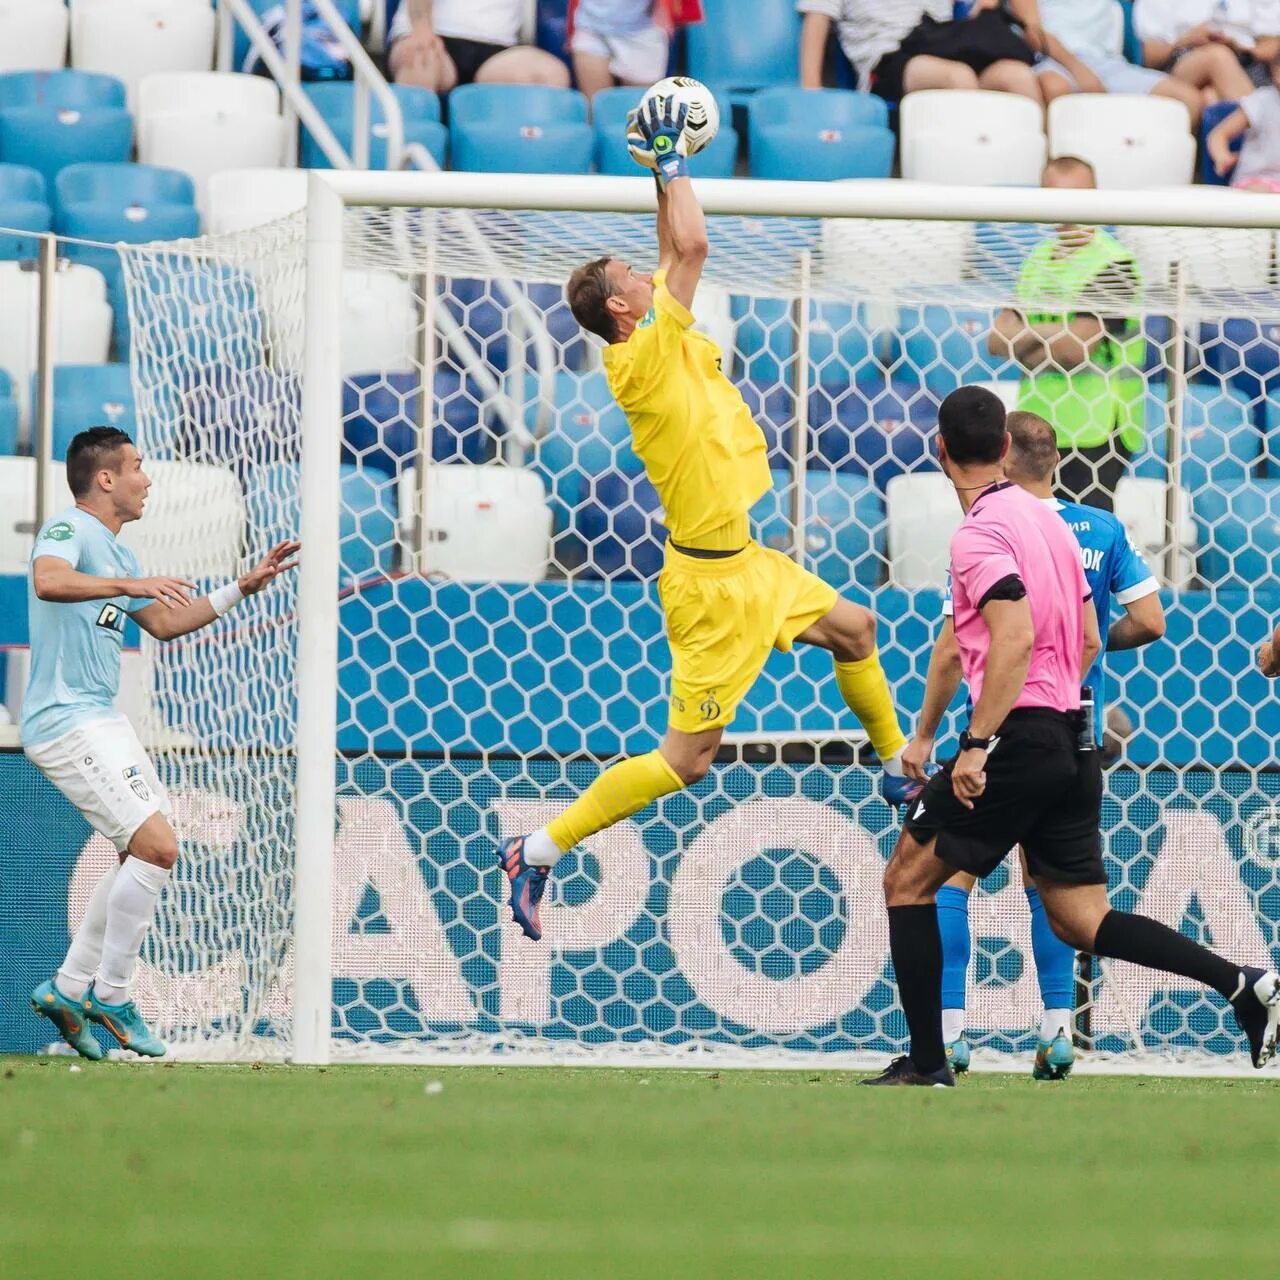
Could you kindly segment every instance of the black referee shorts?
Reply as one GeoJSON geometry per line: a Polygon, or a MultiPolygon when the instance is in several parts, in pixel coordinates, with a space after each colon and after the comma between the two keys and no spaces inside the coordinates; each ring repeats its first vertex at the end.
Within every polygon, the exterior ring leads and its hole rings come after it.
{"type": "Polygon", "coordinates": [[[986,788],[969,811],[954,795],[951,776],[953,759],[926,786],[908,814],[905,829],[921,844],[936,838],[935,854],[954,868],[982,877],[990,873],[1014,846],[1022,844],[1031,874],[1055,881],[1083,884],[1106,883],[1100,832],[1102,781],[1099,751],[1079,752],[1074,716],[1050,709],[1022,708],[1013,710],[996,735],[986,763],[986,788]]]}

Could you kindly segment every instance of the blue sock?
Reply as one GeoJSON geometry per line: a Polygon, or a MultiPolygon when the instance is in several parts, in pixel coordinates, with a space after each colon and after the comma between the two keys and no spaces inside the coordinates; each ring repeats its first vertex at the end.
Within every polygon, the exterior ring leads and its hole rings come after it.
{"type": "Polygon", "coordinates": [[[938,920],[941,935],[943,957],[942,1010],[964,1010],[966,1001],[967,973],[970,958],[971,944],[969,921],[969,892],[954,886],[945,886],[938,890],[936,897],[938,920]]]}
{"type": "Polygon", "coordinates": [[[1041,996],[1046,1009],[1073,1009],[1075,1004],[1075,950],[1054,935],[1038,891],[1034,886],[1028,886],[1025,890],[1031,914],[1031,931],[1032,945],[1041,996]]]}

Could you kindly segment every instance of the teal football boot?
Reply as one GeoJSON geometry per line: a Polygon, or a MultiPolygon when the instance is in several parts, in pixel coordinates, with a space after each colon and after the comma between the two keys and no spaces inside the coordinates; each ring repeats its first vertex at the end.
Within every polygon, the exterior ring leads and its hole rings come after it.
{"type": "Polygon", "coordinates": [[[147,1057],[163,1057],[167,1051],[165,1044],[150,1031],[133,1001],[113,1005],[98,1001],[92,986],[83,1000],[84,1015],[90,1020],[104,1027],[123,1048],[147,1057]]]}
{"type": "Polygon", "coordinates": [[[31,994],[30,1000],[33,1011],[51,1021],[60,1035],[80,1056],[94,1061],[101,1060],[105,1055],[90,1029],[80,1001],[73,1001],[60,991],[52,979],[40,984],[31,994]]]}
{"type": "Polygon", "coordinates": [[[1037,1050],[1032,1074],[1034,1079],[1040,1081],[1054,1081],[1066,1079],[1074,1064],[1074,1048],[1070,1037],[1064,1033],[1060,1033],[1051,1041],[1040,1040],[1037,1050]]]}

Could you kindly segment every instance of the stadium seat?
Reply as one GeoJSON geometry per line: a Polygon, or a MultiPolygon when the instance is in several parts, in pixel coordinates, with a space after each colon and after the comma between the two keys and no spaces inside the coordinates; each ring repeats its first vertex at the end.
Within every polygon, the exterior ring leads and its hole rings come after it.
{"type": "Polygon", "coordinates": [[[392,271],[349,269],[343,273],[342,367],[343,373],[362,372],[377,369],[400,371],[414,369],[416,360],[415,342],[418,318],[412,286],[408,280],[392,271]]]}
{"type": "MultiPolygon", "coordinates": [[[[889,354],[890,335],[875,324],[866,305],[825,301],[813,301],[809,317],[810,383],[847,383],[880,375],[883,361],[889,354]]],[[[776,382],[789,385],[793,379],[796,336],[793,303],[787,299],[733,295],[731,316],[737,327],[732,347],[741,365],[741,372],[747,380],[764,385],[776,382]]]]}
{"type": "Polygon", "coordinates": [[[171,444],[176,457],[224,465],[243,475],[260,463],[297,460],[300,455],[301,381],[298,375],[257,366],[241,368],[226,364],[206,364],[193,367],[188,352],[177,359],[178,376],[163,382],[143,374],[152,400],[153,412],[172,421],[171,444]]]}
{"type": "MultiPolygon", "coordinates": [[[[1189,360],[1189,371],[1194,377],[1209,373],[1219,379],[1226,378],[1250,400],[1262,398],[1280,388],[1280,325],[1246,318],[1235,318],[1226,320],[1202,322],[1198,337],[1199,361],[1189,360]]],[[[1258,294],[1259,314],[1265,314],[1263,307],[1268,294],[1258,294]]],[[[1240,298],[1241,307],[1248,307],[1248,299],[1240,298]]]]}
{"type": "Polygon", "coordinates": [[[113,75],[69,69],[0,73],[0,109],[20,107],[41,107],[81,111],[93,108],[125,108],[127,104],[126,88],[122,81],[113,75]]]}
{"type": "MultiPolygon", "coordinates": [[[[433,156],[437,164],[444,167],[449,133],[442,123],[438,96],[427,89],[393,84],[388,86],[400,104],[405,143],[419,143],[433,156]]],[[[349,81],[306,84],[305,91],[329,125],[348,156],[353,155],[355,85],[349,81]]],[[[381,103],[371,95],[369,105],[371,125],[368,168],[377,170],[387,168],[386,130],[381,103]]],[[[316,140],[307,129],[301,127],[299,163],[304,168],[327,169],[333,167],[316,140]]]]}
{"type": "MultiPolygon", "coordinates": [[[[1201,152],[1200,181],[1207,185],[1228,186],[1231,180],[1230,173],[1219,176],[1207,148],[1207,138],[1214,128],[1237,109],[1238,103],[1234,101],[1219,101],[1205,106],[1200,123],[1200,142],[1201,152]]],[[[1230,143],[1231,149],[1237,155],[1243,146],[1245,136],[1241,134],[1230,143]]]]}
{"type": "Polygon", "coordinates": [[[499,84],[468,84],[454,90],[450,96],[450,137],[453,169],[471,171],[586,173],[590,168],[595,138],[587,121],[587,100],[575,90],[546,87],[499,84]]]}
{"type": "MultiPolygon", "coordinates": [[[[1182,406],[1182,430],[1181,467],[1182,483],[1194,493],[1208,485],[1219,487],[1237,484],[1250,475],[1263,454],[1263,434],[1256,422],[1251,404],[1240,390],[1219,380],[1215,382],[1189,382],[1182,406]]],[[[1134,475],[1164,480],[1167,449],[1165,429],[1170,413],[1166,385],[1162,382],[1151,383],[1148,405],[1148,434],[1146,446],[1134,460],[1131,469],[1134,475]]]]}
{"type": "Polygon", "coordinates": [[[115,426],[133,434],[135,427],[135,405],[129,365],[118,363],[98,365],[59,365],[54,368],[53,393],[53,457],[63,460],[72,436],[92,426],[115,426]]]}
{"type": "MultiPolygon", "coordinates": [[[[335,6],[354,31],[360,31],[362,18],[373,15],[374,3],[385,4],[388,0],[335,0],[335,6]]],[[[245,64],[257,56],[252,53],[247,34],[237,22],[233,28],[232,69],[238,71],[253,70],[245,64]]],[[[248,0],[249,6],[260,18],[279,8],[280,0],[248,0]]]]}
{"type": "MultiPolygon", "coordinates": [[[[57,324],[54,359],[58,364],[104,363],[107,359],[111,333],[111,310],[107,301],[106,284],[100,272],[77,262],[59,270],[54,280],[57,324]]],[[[22,425],[29,421],[31,375],[35,372],[39,305],[39,279],[34,272],[23,270],[17,262],[0,262],[0,366],[12,375],[22,425]]]]}
{"type": "Polygon", "coordinates": [[[1020,95],[987,91],[927,90],[905,94],[899,112],[902,177],[913,180],[966,185],[1038,185],[1047,150],[1039,105],[1020,95]]]}
{"type": "Polygon", "coordinates": [[[1200,544],[1199,573],[1208,586],[1216,588],[1255,589],[1268,585],[1274,587],[1280,579],[1280,479],[1273,478],[1246,482],[1227,488],[1210,487],[1195,494],[1195,512],[1200,544]]]}
{"type": "Polygon", "coordinates": [[[1196,532],[1190,492],[1184,487],[1180,489],[1177,507],[1178,549],[1175,574],[1171,582],[1166,574],[1166,502],[1167,484],[1161,479],[1129,475],[1121,478],[1115,492],[1114,513],[1125,527],[1131,541],[1147,562],[1153,574],[1164,584],[1180,589],[1189,586],[1194,566],[1196,532]]]}
{"type": "MultiPolygon", "coordinates": [[[[34,532],[36,467],[34,457],[0,456],[0,574],[26,574],[32,549],[34,532]]],[[[66,486],[65,467],[55,462],[53,466],[53,487],[55,510],[71,504],[71,496],[66,486]]]]}
{"type": "Polygon", "coordinates": [[[883,490],[891,477],[906,472],[937,469],[928,440],[936,426],[938,401],[914,380],[875,379],[864,383],[817,389],[810,399],[811,458],[817,455],[834,468],[871,476],[877,488],[883,490]]]}
{"type": "MultiPolygon", "coordinates": [[[[885,515],[883,499],[865,477],[848,473],[811,470],[805,475],[805,504],[806,516],[804,550],[806,561],[819,576],[839,590],[846,591],[851,581],[871,591],[879,586],[884,577],[885,515]]],[[[751,508],[758,540],[767,547],[789,554],[792,548],[791,497],[791,471],[773,469],[771,489],[751,508]]]]}
{"type": "Polygon", "coordinates": [[[89,161],[122,162],[129,159],[133,141],[133,121],[126,109],[114,107],[89,107],[17,106],[0,109],[0,155],[5,162],[23,165],[39,171],[50,189],[59,171],[70,164],[89,161]]]}
{"type": "Polygon", "coordinates": [[[666,530],[663,523],[664,513],[655,489],[644,475],[629,475],[617,470],[610,470],[590,477],[581,504],[575,513],[575,529],[584,546],[583,576],[590,578],[654,579],[662,568],[666,530]]]}
{"type": "Polygon", "coordinates": [[[1049,234],[1049,228],[1039,224],[978,222],[973,225],[973,237],[970,249],[970,270],[975,277],[1011,289],[1016,282],[1023,263],[1040,242],[1049,234]]]}
{"type": "Polygon", "coordinates": [[[556,347],[561,365],[568,370],[580,367],[586,348],[583,332],[569,308],[563,285],[531,282],[524,287],[529,300],[541,318],[543,324],[556,347]]]}
{"type": "Polygon", "coordinates": [[[821,225],[821,248],[827,275],[867,293],[891,296],[904,287],[922,285],[933,289],[965,278],[974,238],[974,223],[882,219],[839,219],[824,219],[821,225]]]}
{"type": "Polygon", "coordinates": [[[108,72],[125,82],[129,106],[136,107],[138,85],[145,75],[160,72],[209,71],[213,61],[216,15],[207,0],[73,0],[71,7],[71,64],[78,69],[108,72]]]}
{"type": "MultiPolygon", "coordinates": [[[[620,86],[601,91],[592,99],[591,110],[595,138],[594,159],[596,169],[599,173],[620,176],[635,176],[639,171],[628,150],[625,138],[625,125],[628,112],[639,100],[640,90],[633,86],[620,86]]],[[[714,141],[693,159],[692,168],[697,177],[732,177],[735,171],[739,142],[738,133],[732,128],[727,109],[722,114],[721,127],[714,141]]]]}
{"type": "Polygon", "coordinates": [[[942,474],[898,475],[889,480],[885,488],[890,585],[909,590],[926,588],[938,590],[944,588],[950,560],[950,540],[963,516],[952,483],[942,474]]]}
{"type": "Polygon", "coordinates": [[[762,90],[751,99],[749,110],[749,158],[752,177],[767,179],[823,180],[859,178],[889,178],[893,166],[894,138],[888,127],[887,104],[872,95],[844,90],[810,90],[778,87],[762,90]]]}
{"type": "MultiPolygon", "coordinates": [[[[552,518],[541,479],[532,471],[519,466],[454,464],[429,466],[426,473],[423,572],[443,573],[455,581],[539,582],[546,577],[551,555],[552,518]]],[[[417,468],[408,467],[403,474],[399,488],[402,539],[410,546],[414,545],[416,515],[423,497],[419,492],[417,468]]]]}
{"type": "Polygon", "coordinates": [[[234,73],[165,72],[144,76],[139,86],[138,159],[144,162],[176,168],[188,173],[195,183],[197,207],[203,212],[207,209],[209,179],[217,171],[240,168],[279,168],[286,162],[286,149],[292,144],[280,111],[280,91],[273,81],[261,77],[234,73]]]}
{"type": "Polygon", "coordinates": [[[221,234],[245,230],[301,210],[306,206],[307,180],[305,169],[234,169],[216,172],[209,178],[206,229],[209,234],[221,234]]]}
{"type": "Polygon", "coordinates": [[[139,244],[199,235],[199,217],[194,207],[194,188],[189,176],[178,171],[139,164],[84,164],[70,165],[59,173],[55,182],[56,201],[55,228],[59,235],[71,238],[64,251],[68,258],[91,265],[105,277],[114,317],[113,337],[116,351],[122,355],[128,350],[128,312],[119,252],[104,246],[119,243],[139,244]]]}
{"type": "MultiPolygon", "coordinates": [[[[1267,277],[1270,268],[1273,233],[1265,230],[1207,227],[1126,227],[1118,230],[1117,235],[1136,255],[1146,284],[1160,286],[1171,284],[1173,263],[1182,264],[1184,283],[1188,288],[1250,290],[1256,290],[1267,277]]],[[[1198,199],[1193,190],[1179,195],[1198,199]]],[[[1200,192],[1210,200],[1219,193],[1200,192]]]]}
{"type": "Polygon", "coordinates": [[[687,73],[708,85],[720,101],[723,115],[728,116],[728,101],[744,102],[748,93],[769,86],[794,84],[799,63],[800,22],[793,0],[753,0],[748,18],[736,0],[703,0],[704,22],[688,27],[686,34],[687,73]]]}
{"type": "Polygon", "coordinates": [[[0,369],[0,456],[9,456],[17,453],[19,440],[19,410],[17,401],[14,396],[12,380],[6,371],[0,369]]]}
{"type": "Polygon", "coordinates": [[[1141,188],[1187,185],[1193,180],[1196,147],[1186,106],[1175,99],[1153,95],[1104,94],[1070,94],[1054,100],[1048,108],[1049,144],[1051,156],[1078,156],[1089,161],[1094,168],[1099,188],[1141,188]]]}
{"type": "Polygon", "coordinates": [[[985,308],[962,305],[930,305],[919,308],[904,308],[899,314],[898,330],[901,336],[902,364],[895,370],[902,376],[919,376],[929,391],[941,399],[960,386],[975,381],[1017,380],[1021,373],[1015,363],[990,354],[987,349],[987,340],[994,321],[994,312],[985,308]]]}
{"type": "Polygon", "coordinates": [[[63,0],[0,0],[0,72],[23,70],[50,70],[63,67],[66,53],[69,10],[63,0]]]}
{"type": "MultiPolygon", "coordinates": [[[[47,201],[45,182],[41,174],[30,167],[11,164],[0,164],[0,227],[17,231],[46,232],[52,229],[52,212],[47,201]]],[[[38,252],[38,242],[34,237],[0,233],[0,259],[17,260],[34,258],[38,252]]]]}

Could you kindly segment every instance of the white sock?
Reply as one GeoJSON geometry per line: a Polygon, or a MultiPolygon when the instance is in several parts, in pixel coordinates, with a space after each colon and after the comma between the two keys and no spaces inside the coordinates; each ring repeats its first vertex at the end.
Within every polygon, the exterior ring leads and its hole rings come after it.
{"type": "Polygon", "coordinates": [[[93,890],[82,921],[73,938],[65,958],[55,977],[55,985],[60,993],[72,1000],[80,999],[85,994],[97,971],[101,957],[108,910],[109,895],[120,865],[116,862],[101,878],[93,890]]]}
{"type": "Polygon", "coordinates": [[[1071,1035],[1071,1025],[1073,1017],[1073,1011],[1068,1009],[1046,1009],[1042,1017],[1039,1034],[1041,1040],[1050,1041],[1060,1034],[1071,1035]]]}
{"type": "Polygon", "coordinates": [[[544,827],[525,838],[524,859],[532,865],[547,867],[553,866],[562,856],[562,852],[544,827]]]}
{"type": "Polygon", "coordinates": [[[111,888],[100,965],[94,986],[95,996],[106,1004],[119,1004],[126,1000],[142,943],[155,914],[157,900],[170,875],[169,870],[130,856],[125,860],[111,888]]]}
{"type": "Polygon", "coordinates": [[[881,766],[884,773],[895,777],[904,776],[904,770],[901,758],[904,747],[890,759],[883,761],[881,766]]]}
{"type": "Polygon", "coordinates": [[[966,1018],[966,1009],[943,1009],[942,1014],[942,1026],[944,1043],[951,1043],[962,1038],[965,1030],[966,1018]]]}

